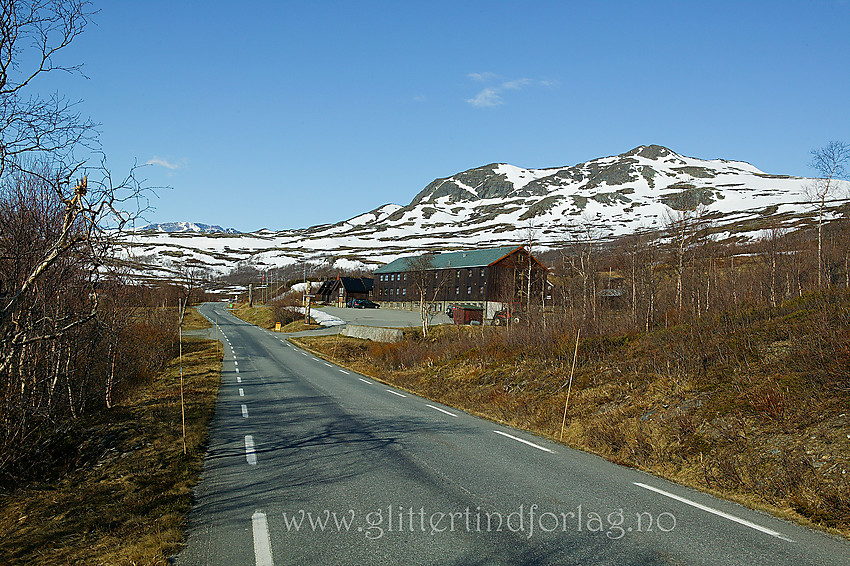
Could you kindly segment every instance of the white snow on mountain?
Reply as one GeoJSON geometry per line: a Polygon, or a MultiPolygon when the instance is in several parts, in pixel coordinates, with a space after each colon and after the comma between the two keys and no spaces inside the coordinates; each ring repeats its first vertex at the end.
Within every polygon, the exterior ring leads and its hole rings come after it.
{"type": "MultiPolygon", "coordinates": [[[[641,230],[660,230],[671,217],[699,208],[718,229],[721,237],[753,237],[768,219],[791,229],[810,221],[813,209],[805,194],[814,179],[768,174],[745,162],[718,159],[706,160],[682,156],[662,146],[641,146],[623,154],[571,166],[528,170],[508,164],[492,164],[433,181],[407,205],[388,204],[341,222],[303,229],[274,231],[266,229],[251,233],[211,233],[202,229],[137,231],[127,236],[128,249],[136,260],[165,272],[180,264],[191,263],[221,274],[245,263],[268,268],[306,261],[329,263],[340,269],[377,266],[402,256],[424,250],[450,250],[526,243],[531,232],[536,249],[559,247],[591,230],[597,239],[607,239],[641,230]]],[[[839,195],[844,198],[850,188],[846,183],[839,195]]]]}

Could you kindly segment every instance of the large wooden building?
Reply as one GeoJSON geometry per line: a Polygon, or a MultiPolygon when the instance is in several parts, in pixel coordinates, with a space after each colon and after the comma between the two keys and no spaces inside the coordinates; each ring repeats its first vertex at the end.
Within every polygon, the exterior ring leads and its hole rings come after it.
{"type": "Polygon", "coordinates": [[[431,253],[397,259],[375,271],[373,299],[383,306],[391,308],[410,309],[418,308],[422,290],[431,307],[443,310],[450,304],[482,307],[487,320],[506,304],[521,305],[540,302],[548,269],[522,246],[512,246],[447,253],[431,253]]]}

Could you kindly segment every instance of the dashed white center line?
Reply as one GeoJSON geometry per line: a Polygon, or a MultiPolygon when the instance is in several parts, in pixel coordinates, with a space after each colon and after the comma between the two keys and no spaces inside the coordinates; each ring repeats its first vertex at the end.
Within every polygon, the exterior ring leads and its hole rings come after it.
{"type": "Polygon", "coordinates": [[[252,525],[254,549],[256,566],[274,566],[269,535],[266,514],[260,511],[256,511],[252,516],[252,525]]]}
{"type": "Polygon", "coordinates": [[[761,532],[788,542],[795,542],[795,541],[777,532],[770,529],[726,513],[700,504],[690,500],[662,490],[639,482],[633,482],[636,486],[655,492],[659,494],[721,517],[748,527],[761,532]]]}
{"type": "Polygon", "coordinates": [[[544,447],[523,439],[509,434],[504,432],[498,431],[496,429],[495,433],[525,444],[546,452],[554,453],[554,451],[544,447]]]}
{"type": "Polygon", "coordinates": [[[370,384],[371,384],[371,382],[365,379],[361,378],[359,378],[359,380],[365,383],[370,384]]]}
{"type": "Polygon", "coordinates": [[[324,365],[328,366],[326,367],[332,367],[330,368],[334,367],[332,365],[328,363],[324,363],[324,365]]]}
{"type": "Polygon", "coordinates": [[[426,404],[426,406],[433,409],[453,417],[459,416],[455,414],[438,407],[428,404],[426,404]]]}
{"type": "Polygon", "coordinates": [[[239,391],[239,395],[240,397],[244,397],[244,390],[243,388],[239,388],[238,391],[239,391]]]}
{"type": "Polygon", "coordinates": [[[252,435],[246,435],[245,440],[246,460],[249,465],[257,465],[257,460],[255,452],[254,443],[252,435]]]}
{"type": "Polygon", "coordinates": [[[248,416],[248,409],[246,405],[244,404],[241,405],[242,416],[245,418],[249,417],[248,416]]]}
{"type": "Polygon", "coordinates": [[[340,369],[339,371],[347,375],[350,375],[349,372],[348,372],[344,370],[340,369]]]}
{"type": "Polygon", "coordinates": [[[397,396],[406,398],[406,395],[404,395],[395,391],[388,389],[385,390],[389,392],[392,394],[397,395],[397,396]]]}

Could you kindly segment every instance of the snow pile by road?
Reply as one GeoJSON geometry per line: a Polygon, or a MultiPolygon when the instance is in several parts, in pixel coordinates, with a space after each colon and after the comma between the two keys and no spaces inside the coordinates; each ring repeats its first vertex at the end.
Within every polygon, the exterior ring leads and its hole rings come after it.
{"type": "MultiPolygon", "coordinates": [[[[346,321],[317,309],[311,309],[310,314],[311,318],[313,319],[322,326],[329,327],[345,325],[346,321]]],[[[296,307],[293,309],[302,314],[306,313],[304,307],[296,307]]]]}

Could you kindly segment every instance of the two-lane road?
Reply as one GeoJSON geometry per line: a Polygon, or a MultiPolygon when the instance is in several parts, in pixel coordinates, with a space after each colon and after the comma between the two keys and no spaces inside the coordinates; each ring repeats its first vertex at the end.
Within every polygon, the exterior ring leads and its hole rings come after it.
{"type": "Polygon", "coordinates": [[[390,564],[850,564],[850,544],[650,476],[395,389],[319,359],[289,344],[281,337],[229,316],[222,304],[205,304],[198,310],[212,321],[217,320],[225,351],[223,379],[211,433],[211,442],[190,523],[188,544],[177,560],[182,565],[390,564]]]}

